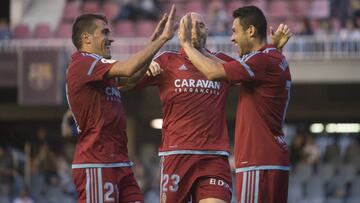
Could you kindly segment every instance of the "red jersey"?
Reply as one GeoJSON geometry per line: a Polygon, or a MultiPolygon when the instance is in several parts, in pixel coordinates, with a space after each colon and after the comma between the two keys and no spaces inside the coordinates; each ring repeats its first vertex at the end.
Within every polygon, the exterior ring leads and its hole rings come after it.
{"type": "Polygon", "coordinates": [[[290,94],[291,77],[287,61],[284,56],[271,45],[267,45],[259,50],[246,55],[239,60],[226,63],[224,67],[229,81],[234,84],[241,83],[240,95],[238,102],[235,135],[235,161],[238,172],[256,169],[268,169],[289,170],[289,164],[288,151],[284,135],[282,129],[290,94]]]}
{"type": "Polygon", "coordinates": [[[70,64],[67,71],[66,81],[67,99],[77,125],[79,133],[76,146],[72,168],[103,167],[114,167],[127,166],[131,164],[128,159],[126,127],[126,119],[121,99],[121,95],[117,87],[114,79],[105,79],[104,76],[109,71],[115,60],[107,60],[98,55],[82,52],[77,52],[72,55],[70,64]]]}
{"type": "MultiPolygon", "coordinates": [[[[159,55],[155,60],[164,71],[160,74],[154,77],[150,76],[145,77],[138,87],[153,85],[159,88],[163,116],[162,137],[159,155],[186,154],[208,154],[229,155],[229,146],[227,126],[225,111],[226,96],[229,90],[230,84],[226,82],[212,81],[208,80],[202,73],[197,70],[186,56],[184,49],[179,52],[165,52],[159,55]]],[[[235,60],[234,59],[220,53],[215,55],[225,61],[235,60]]]]}

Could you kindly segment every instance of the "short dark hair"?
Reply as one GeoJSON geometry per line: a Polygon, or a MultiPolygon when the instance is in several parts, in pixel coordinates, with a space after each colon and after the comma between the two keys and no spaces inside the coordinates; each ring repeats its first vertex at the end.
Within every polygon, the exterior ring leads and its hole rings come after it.
{"type": "Polygon", "coordinates": [[[72,27],[72,41],[74,45],[78,50],[82,47],[81,36],[82,33],[87,32],[91,34],[93,34],[96,28],[94,21],[98,19],[104,21],[107,25],[108,23],[107,19],[105,16],[96,14],[84,14],[78,17],[77,17],[72,27]]]}
{"type": "Polygon", "coordinates": [[[244,6],[246,7],[241,7],[233,11],[233,18],[239,18],[241,25],[242,26],[244,30],[249,28],[250,25],[252,25],[256,28],[257,32],[257,33],[261,38],[262,39],[266,39],[267,35],[267,21],[263,13],[258,7],[254,6],[244,6]]]}

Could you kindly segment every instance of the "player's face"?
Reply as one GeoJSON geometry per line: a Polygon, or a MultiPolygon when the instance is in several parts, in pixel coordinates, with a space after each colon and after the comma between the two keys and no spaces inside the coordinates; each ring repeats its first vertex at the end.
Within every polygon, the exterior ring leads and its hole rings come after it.
{"type": "MultiPolygon", "coordinates": [[[[198,49],[205,48],[206,40],[208,33],[208,32],[204,19],[200,14],[193,12],[190,13],[192,23],[191,38],[191,42],[194,47],[198,49]],[[195,29],[195,26],[197,22],[197,29],[195,29]]],[[[181,26],[178,31],[180,36],[180,33],[184,32],[183,28],[181,26]]],[[[186,20],[183,18],[186,18],[186,14],[181,20],[186,20]]]]}
{"type": "Polygon", "coordinates": [[[231,40],[234,44],[235,46],[239,48],[239,55],[241,56],[251,51],[251,39],[250,34],[248,31],[248,29],[246,30],[245,31],[240,23],[240,22],[239,18],[235,18],[237,19],[234,19],[232,27],[232,33],[231,40]]]}
{"type": "Polygon", "coordinates": [[[191,17],[193,28],[195,27],[196,23],[197,23],[197,31],[196,30],[196,29],[192,29],[192,43],[195,48],[205,48],[206,41],[207,35],[207,29],[204,18],[200,15],[200,14],[192,12],[194,13],[191,13],[191,17]],[[198,34],[197,32],[198,31],[198,34]]]}
{"type": "Polygon", "coordinates": [[[111,35],[109,26],[103,21],[101,20],[96,20],[95,23],[97,26],[97,27],[93,34],[92,39],[92,44],[93,52],[99,55],[105,57],[103,58],[110,59],[111,57],[111,43],[114,42],[114,41],[111,35]]]}

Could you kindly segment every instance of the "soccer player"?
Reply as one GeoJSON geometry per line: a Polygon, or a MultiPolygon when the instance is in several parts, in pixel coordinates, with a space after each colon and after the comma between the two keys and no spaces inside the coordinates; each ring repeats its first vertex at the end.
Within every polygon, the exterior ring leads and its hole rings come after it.
{"type": "MultiPolygon", "coordinates": [[[[189,16],[180,23],[180,28],[187,30],[180,37],[182,45],[189,59],[209,80],[220,81],[228,81],[233,84],[241,84],[241,88],[238,103],[235,134],[236,191],[239,202],[283,203],[287,201],[289,169],[288,150],[282,129],[289,100],[291,79],[288,63],[284,56],[273,46],[266,43],[267,21],[261,10],[254,6],[238,8],[233,13],[234,21],[233,21],[231,41],[239,48],[240,59],[229,62],[211,59],[205,56],[191,45],[192,28],[189,16]]],[[[286,26],[280,25],[283,35],[289,34],[286,26]]],[[[287,41],[286,36],[283,40],[287,41]]]]}
{"type": "MultiPolygon", "coordinates": [[[[146,76],[136,87],[141,88],[148,86],[155,86],[159,88],[163,114],[162,140],[159,154],[162,160],[161,195],[161,202],[178,203],[196,202],[205,203],[222,203],[231,201],[232,186],[231,173],[228,160],[229,150],[229,145],[225,111],[225,103],[230,84],[226,81],[210,81],[199,71],[193,65],[183,49],[178,52],[165,52],[159,55],[151,65],[164,70],[161,74],[154,77],[146,76]]],[[[225,61],[233,61],[236,60],[222,53],[212,53],[205,49],[207,34],[207,28],[203,17],[196,13],[190,13],[190,17],[193,26],[197,26],[198,32],[191,32],[191,47],[211,58],[217,57],[225,61]]],[[[185,30],[179,29],[179,36],[185,30]]]]}
{"type": "Polygon", "coordinates": [[[86,14],[78,17],[73,25],[72,41],[78,51],[73,54],[67,71],[66,86],[68,102],[78,129],[78,138],[72,166],[73,178],[78,194],[78,202],[88,203],[99,202],[140,203],[144,201],[139,187],[130,168],[133,163],[128,160],[126,126],[126,120],[119,90],[117,88],[116,77],[128,77],[148,66],[152,58],[165,42],[173,37],[175,30],[175,7],[172,6],[170,14],[165,14],[154,33],[152,41],[140,51],[128,59],[122,61],[110,60],[111,56],[110,46],[113,41],[106,17],[100,15],[86,14]]]}

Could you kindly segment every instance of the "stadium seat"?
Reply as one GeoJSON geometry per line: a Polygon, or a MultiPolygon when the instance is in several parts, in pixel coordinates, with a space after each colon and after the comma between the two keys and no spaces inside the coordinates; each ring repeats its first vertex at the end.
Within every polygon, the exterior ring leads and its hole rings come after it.
{"type": "Polygon", "coordinates": [[[36,38],[48,38],[52,37],[52,34],[49,24],[44,23],[41,23],[37,24],[34,30],[33,37],[36,38]]]}
{"type": "Polygon", "coordinates": [[[99,13],[100,11],[100,6],[98,2],[96,1],[87,1],[83,3],[82,8],[82,12],[85,13],[99,13]]]}
{"type": "Polygon", "coordinates": [[[288,202],[291,203],[298,203],[299,199],[304,195],[303,186],[302,180],[295,175],[290,175],[289,179],[288,202]]]}
{"type": "Polygon", "coordinates": [[[211,10],[216,9],[225,9],[226,6],[224,1],[222,0],[213,0],[209,2],[208,9],[213,9],[211,10]]]}
{"type": "Polygon", "coordinates": [[[107,1],[103,4],[102,9],[102,11],[106,17],[107,17],[109,21],[113,21],[117,16],[119,14],[120,8],[121,7],[120,3],[113,1],[107,1]]]}
{"type": "Polygon", "coordinates": [[[261,9],[266,16],[267,16],[268,12],[267,5],[267,1],[265,0],[254,0],[252,1],[248,1],[251,3],[248,5],[252,5],[256,6],[261,9]]]}
{"type": "Polygon", "coordinates": [[[23,39],[30,38],[30,30],[28,25],[22,24],[20,24],[15,27],[13,37],[17,39],[23,39]]]}
{"type": "Polygon", "coordinates": [[[115,36],[120,37],[135,37],[136,33],[135,30],[135,26],[133,22],[129,20],[124,20],[122,21],[118,21],[115,25],[115,31],[114,29],[115,36]]]}
{"type": "Polygon", "coordinates": [[[60,38],[71,38],[72,32],[72,25],[71,23],[63,22],[64,23],[60,23],[60,25],[59,25],[57,30],[54,34],[55,37],[60,38]]]}
{"type": "Polygon", "coordinates": [[[268,15],[273,17],[280,18],[285,18],[291,15],[290,14],[290,13],[288,1],[280,0],[274,0],[270,2],[269,1],[269,6],[268,15]]]}
{"type": "Polygon", "coordinates": [[[295,0],[297,1],[293,1],[292,6],[292,14],[293,14],[298,17],[302,17],[306,16],[307,13],[310,7],[310,4],[309,0],[295,0]]]}
{"type": "Polygon", "coordinates": [[[64,8],[63,13],[63,20],[64,20],[72,22],[76,19],[76,17],[80,15],[80,5],[79,1],[74,1],[70,2],[67,2],[64,8]]]}
{"type": "Polygon", "coordinates": [[[315,0],[317,1],[312,1],[308,15],[313,18],[325,18],[329,17],[330,13],[330,8],[329,1],[327,0],[315,0]]]}
{"type": "Polygon", "coordinates": [[[140,21],[136,24],[137,26],[137,36],[140,37],[149,37],[153,32],[156,26],[156,23],[152,21],[140,21]]]}
{"type": "Polygon", "coordinates": [[[229,2],[227,6],[227,10],[229,11],[229,16],[233,15],[232,14],[232,10],[233,11],[236,9],[245,5],[243,1],[233,0],[229,2]]]}
{"type": "Polygon", "coordinates": [[[203,3],[200,1],[188,1],[185,5],[185,10],[188,12],[196,12],[202,14],[206,13],[204,12],[203,3]]]}

